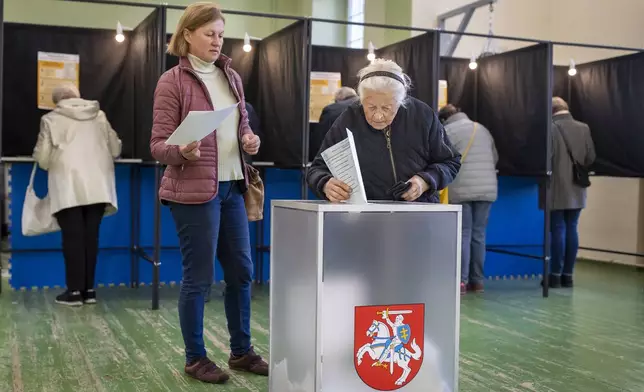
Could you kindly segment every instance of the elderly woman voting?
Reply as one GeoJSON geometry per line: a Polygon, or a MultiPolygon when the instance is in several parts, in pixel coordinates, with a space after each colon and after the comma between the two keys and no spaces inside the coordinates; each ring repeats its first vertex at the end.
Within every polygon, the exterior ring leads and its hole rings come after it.
{"type": "Polygon", "coordinates": [[[460,167],[460,154],[452,147],[436,114],[428,105],[408,95],[410,80],[396,63],[389,60],[377,59],[358,73],[360,80],[357,90],[361,99],[348,107],[332,126],[310,168],[307,177],[308,186],[321,198],[334,202],[349,200],[351,190],[348,185],[333,177],[322,156],[322,152],[346,138],[348,128],[353,135],[367,199],[427,202],[439,202],[438,192],[452,182],[460,167]]]}

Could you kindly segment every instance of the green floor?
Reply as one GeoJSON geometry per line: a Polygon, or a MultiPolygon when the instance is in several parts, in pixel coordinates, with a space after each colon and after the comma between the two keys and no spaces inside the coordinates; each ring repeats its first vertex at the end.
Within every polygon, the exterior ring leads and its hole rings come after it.
{"type": "MultiPolygon", "coordinates": [[[[549,299],[541,298],[537,281],[501,281],[489,283],[485,295],[464,297],[462,304],[460,392],[506,391],[581,392],[644,391],[644,273],[619,267],[584,263],[577,269],[577,287],[573,290],[555,290],[549,299]]],[[[150,311],[149,289],[132,290],[121,288],[99,290],[99,305],[73,309],[57,306],[52,302],[55,292],[5,292],[0,297],[0,392],[89,391],[268,391],[266,378],[234,374],[227,386],[207,386],[192,381],[182,376],[182,347],[176,308],[177,288],[162,288],[161,310],[150,311]]],[[[226,358],[227,336],[221,298],[215,298],[207,305],[206,338],[212,358],[221,362],[226,358]]],[[[260,293],[254,302],[252,325],[257,351],[268,352],[268,296],[260,293]]]]}

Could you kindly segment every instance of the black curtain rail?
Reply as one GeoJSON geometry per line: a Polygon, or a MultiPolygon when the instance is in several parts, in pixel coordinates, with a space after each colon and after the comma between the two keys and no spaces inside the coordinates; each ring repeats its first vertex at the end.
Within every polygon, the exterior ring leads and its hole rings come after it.
{"type": "Polygon", "coordinates": [[[526,254],[518,252],[515,252],[498,249],[493,249],[487,248],[486,250],[489,252],[503,254],[509,255],[526,258],[543,261],[544,257],[530,254],[526,254]]]}
{"type": "MultiPolygon", "coordinates": [[[[308,19],[306,17],[302,17],[298,16],[277,14],[245,11],[231,10],[221,8],[224,14],[230,15],[249,16],[254,17],[276,19],[281,19],[297,21],[308,19]]],[[[171,5],[163,5],[163,7],[167,9],[172,10],[184,11],[187,6],[171,5]]],[[[83,0],[73,0],[76,1],[85,1],[83,0]]]]}
{"type": "Polygon", "coordinates": [[[523,42],[527,42],[537,44],[542,44],[547,43],[550,41],[534,39],[517,37],[496,35],[491,35],[487,34],[477,33],[462,32],[446,30],[434,30],[439,33],[444,34],[451,34],[455,35],[476,37],[485,38],[505,40],[509,40],[523,42]]]}
{"type": "MultiPolygon", "coordinates": [[[[10,254],[13,253],[44,253],[61,252],[64,250],[61,248],[45,248],[41,249],[4,249],[0,251],[0,253],[10,254]]],[[[134,248],[126,247],[99,247],[98,251],[132,251],[134,248]]]]}
{"type": "Polygon", "coordinates": [[[606,45],[586,44],[582,43],[564,42],[551,41],[552,44],[556,46],[568,46],[585,48],[596,49],[617,50],[624,51],[643,52],[644,48],[637,48],[625,47],[606,45]]]}
{"type": "Polygon", "coordinates": [[[539,248],[543,247],[543,244],[489,244],[488,243],[487,248],[535,248],[539,248]]]}
{"type": "Polygon", "coordinates": [[[163,4],[143,3],[137,3],[122,1],[114,0],[116,1],[108,0],[57,0],[59,1],[81,3],[85,3],[106,5],[127,6],[143,8],[161,8],[163,4]]]}
{"type": "Polygon", "coordinates": [[[310,18],[311,21],[314,22],[335,24],[346,25],[352,25],[368,27],[388,29],[395,30],[412,31],[425,32],[434,32],[438,30],[433,29],[428,29],[412,27],[395,25],[391,25],[365,22],[363,23],[338,20],[318,18],[310,18]]]}
{"type": "Polygon", "coordinates": [[[644,254],[640,253],[636,253],[620,251],[604,249],[595,248],[587,247],[580,246],[579,249],[589,251],[604,253],[629,256],[640,257],[644,258],[644,254]]]}

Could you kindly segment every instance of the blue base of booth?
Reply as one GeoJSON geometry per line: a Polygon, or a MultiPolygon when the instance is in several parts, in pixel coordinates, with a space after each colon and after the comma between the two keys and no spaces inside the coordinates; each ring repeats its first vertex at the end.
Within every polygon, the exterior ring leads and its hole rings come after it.
{"type": "MultiPolygon", "coordinates": [[[[118,163],[115,167],[119,208],[118,213],[103,220],[100,233],[100,251],[97,269],[97,285],[130,285],[132,279],[131,262],[134,256],[131,250],[132,240],[132,214],[139,214],[139,245],[149,255],[153,254],[154,232],[154,203],[157,193],[154,187],[154,168],[118,163]],[[140,194],[139,211],[133,211],[131,195],[132,179],[135,170],[140,170],[140,194]]],[[[60,232],[34,237],[26,237],[21,235],[21,220],[24,198],[32,167],[31,163],[11,163],[9,172],[10,246],[13,251],[10,260],[10,284],[13,289],[34,289],[65,286],[64,262],[61,247],[60,232]]],[[[502,244],[516,252],[537,255],[543,254],[538,245],[543,242],[543,212],[538,209],[538,189],[536,180],[532,178],[501,177],[499,184],[499,199],[493,206],[487,233],[487,244],[502,244]]],[[[300,199],[300,171],[267,168],[264,175],[266,204],[263,225],[263,245],[270,245],[270,200],[275,199],[300,199]]],[[[161,255],[160,280],[161,284],[178,284],[181,279],[181,259],[173,220],[167,207],[161,206],[161,255]]],[[[513,278],[538,277],[542,270],[542,262],[488,251],[486,263],[486,275],[491,278],[513,278]]],[[[152,266],[141,258],[135,257],[141,284],[152,284],[152,266]]],[[[41,197],[47,193],[46,172],[38,170],[34,186],[37,194],[41,197]]],[[[261,253],[264,281],[269,279],[269,252],[261,253]]],[[[252,247],[256,244],[256,222],[249,224],[252,247]]],[[[215,281],[223,281],[223,272],[216,262],[215,281]]],[[[256,252],[252,256],[257,266],[256,252]]],[[[314,199],[314,195],[310,193],[309,198],[314,199]]]]}

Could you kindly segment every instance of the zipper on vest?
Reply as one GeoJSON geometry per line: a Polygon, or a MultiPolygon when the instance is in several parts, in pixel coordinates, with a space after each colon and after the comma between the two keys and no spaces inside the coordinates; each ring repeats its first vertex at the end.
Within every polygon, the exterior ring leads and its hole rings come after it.
{"type": "Polygon", "coordinates": [[[398,182],[397,177],[395,164],[393,154],[391,142],[391,127],[387,127],[385,131],[385,136],[391,164],[394,178],[394,182],[396,183],[398,182]]]}

